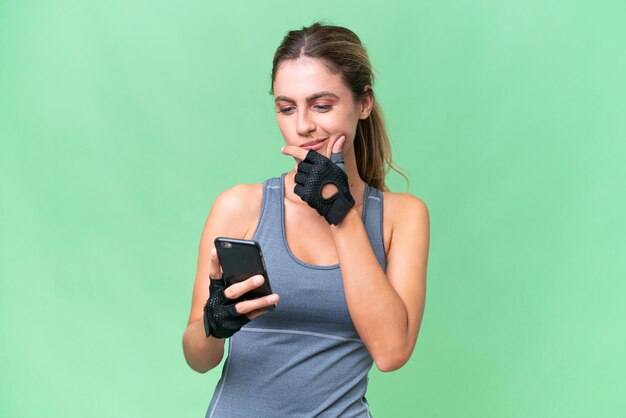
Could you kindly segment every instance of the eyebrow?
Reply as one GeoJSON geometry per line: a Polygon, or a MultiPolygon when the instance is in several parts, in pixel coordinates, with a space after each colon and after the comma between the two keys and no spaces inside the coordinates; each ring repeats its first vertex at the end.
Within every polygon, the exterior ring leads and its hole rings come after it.
{"type": "MultiPolygon", "coordinates": [[[[326,91],[322,91],[311,95],[306,98],[306,101],[309,102],[322,97],[331,97],[337,99],[341,98],[335,94],[331,92],[326,91]]],[[[291,98],[284,96],[279,96],[274,99],[275,103],[279,101],[285,101],[295,103],[295,100],[291,98]]]]}

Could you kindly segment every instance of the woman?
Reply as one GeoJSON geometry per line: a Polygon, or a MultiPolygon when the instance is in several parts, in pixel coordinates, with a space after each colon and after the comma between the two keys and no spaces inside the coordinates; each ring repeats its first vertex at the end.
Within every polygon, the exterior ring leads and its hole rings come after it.
{"type": "Polygon", "coordinates": [[[238,185],[222,193],[213,204],[202,234],[191,312],[183,340],[185,359],[194,370],[203,373],[218,365],[224,354],[224,338],[230,337],[228,357],[206,417],[247,417],[370,416],[365,395],[368,373],[373,361],[381,371],[397,370],[408,361],[415,345],[424,311],[429,234],[429,222],[426,204],[410,194],[388,192],[383,178],[392,164],[389,142],[372,88],[372,70],[366,53],[357,36],[344,27],[315,25],[288,33],[277,50],[273,62],[272,85],[278,124],[285,141],[281,153],[294,158],[298,164],[287,174],[253,185],[238,185]],[[263,283],[260,275],[224,289],[219,262],[212,242],[219,236],[257,240],[262,247],[274,295],[236,303],[230,302],[263,283]],[[205,338],[205,318],[211,335],[205,338]],[[276,304],[274,312],[262,309],[276,304]]]}

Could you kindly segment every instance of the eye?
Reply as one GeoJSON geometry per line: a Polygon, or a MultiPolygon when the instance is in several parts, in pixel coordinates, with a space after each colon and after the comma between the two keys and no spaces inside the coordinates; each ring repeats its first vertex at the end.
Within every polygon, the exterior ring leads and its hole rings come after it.
{"type": "Polygon", "coordinates": [[[316,110],[323,113],[326,112],[330,111],[332,109],[332,105],[326,104],[316,104],[312,107],[316,110]]]}
{"type": "Polygon", "coordinates": [[[293,106],[282,106],[278,108],[278,113],[287,114],[291,114],[295,111],[295,107],[293,106]]]}

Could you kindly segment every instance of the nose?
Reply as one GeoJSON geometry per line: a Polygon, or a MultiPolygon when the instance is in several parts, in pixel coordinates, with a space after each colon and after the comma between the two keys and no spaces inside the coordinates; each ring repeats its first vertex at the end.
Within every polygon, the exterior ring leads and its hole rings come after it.
{"type": "Polygon", "coordinates": [[[296,129],[298,134],[302,136],[307,136],[314,131],[316,127],[314,121],[310,117],[307,111],[299,111],[298,113],[297,124],[296,129]]]}

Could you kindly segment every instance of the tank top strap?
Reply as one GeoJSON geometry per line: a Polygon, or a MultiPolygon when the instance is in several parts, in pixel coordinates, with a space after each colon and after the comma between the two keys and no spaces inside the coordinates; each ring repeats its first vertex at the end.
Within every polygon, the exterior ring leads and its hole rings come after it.
{"type": "Polygon", "coordinates": [[[363,211],[364,225],[370,242],[381,267],[383,271],[386,271],[386,258],[384,250],[383,229],[383,195],[381,191],[375,188],[370,186],[366,183],[366,189],[364,194],[363,211]]]}
{"type": "Polygon", "coordinates": [[[257,241],[263,245],[264,243],[276,245],[279,244],[278,240],[281,236],[282,226],[282,220],[280,214],[282,210],[283,201],[282,176],[268,179],[263,182],[262,207],[257,227],[252,239],[257,241]]]}

